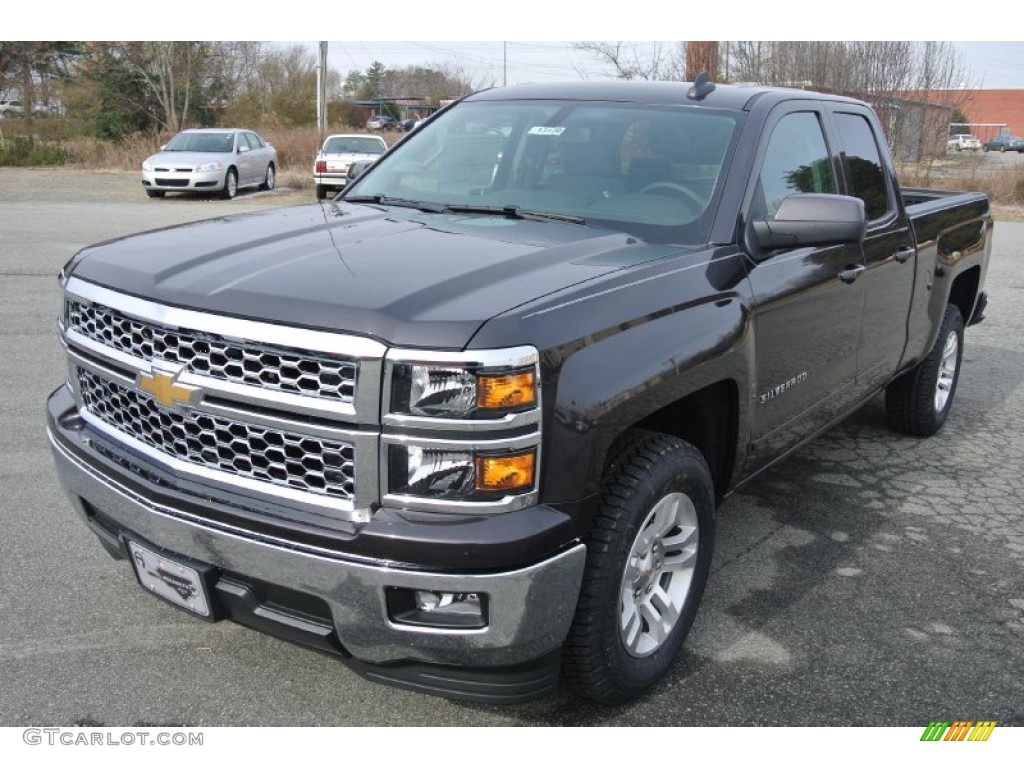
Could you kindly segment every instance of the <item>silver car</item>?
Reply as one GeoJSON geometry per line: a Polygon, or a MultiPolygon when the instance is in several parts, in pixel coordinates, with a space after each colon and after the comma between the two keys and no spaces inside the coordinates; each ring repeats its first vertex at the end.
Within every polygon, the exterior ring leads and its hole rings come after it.
{"type": "Polygon", "coordinates": [[[163,197],[167,191],[186,192],[219,192],[224,199],[233,199],[241,187],[258,186],[269,191],[275,187],[278,158],[275,148],[250,130],[226,128],[222,129],[190,129],[177,134],[158,153],[147,158],[142,165],[142,183],[148,197],[163,197]]]}
{"type": "Polygon", "coordinates": [[[313,173],[317,199],[322,200],[331,188],[340,189],[348,183],[347,172],[353,163],[369,160],[374,161],[387,150],[387,144],[381,137],[367,134],[336,134],[328,137],[315,159],[313,173]]]}

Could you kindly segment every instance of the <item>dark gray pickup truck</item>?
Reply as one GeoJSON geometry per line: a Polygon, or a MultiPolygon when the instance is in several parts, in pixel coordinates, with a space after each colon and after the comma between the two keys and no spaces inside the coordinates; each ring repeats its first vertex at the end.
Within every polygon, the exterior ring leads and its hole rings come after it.
{"type": "Polygon", "coordinates": [[[91,246],[74,256],[61,273],[65,296],[59,331],[69,364],[67,379],[48,400],[48,430],[60,478],[80,516],[112,555],[129,561],[142,587],[204,620],[228,618],[339,656],[368,678],[476,702],[522,701],[554,691],[561,676],[584,697],[619,702],[651,687],[672,663],[694,619],[709,571],[716,501],[884,390],[889,419],[896,430],[925,437],[941,429],[955,397],[966,326],[982,320],[992,221],[986,196],[899,189],[877,117],[860,101],[799,91],[699,84],[618,82],[494,89],[462,99],[410,134],[333,201],[206,221],[91,246]]]}

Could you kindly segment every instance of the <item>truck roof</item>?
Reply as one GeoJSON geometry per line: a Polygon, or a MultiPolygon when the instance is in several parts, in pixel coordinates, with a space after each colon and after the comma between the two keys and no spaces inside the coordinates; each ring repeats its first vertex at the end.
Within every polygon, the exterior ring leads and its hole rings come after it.
{"type": "Polygon", "coordinates": [[[781,101],[797,98],[820,99],[860,104],[865,103],[849,97],[791,88],[772,87],[757,85],[717,85],[712,92],[699,101],[689,99],[687,95],[693,83],[677,82],[609,80],[600,81],[549,83],[493,88],[478,92],[467,97],[466,101],[478,101],[524,99],[550,99],[623,102],[662,105],[700,105],[714,108],[741,110],[750,109],[754,101],[768,100],[781,101]]]}

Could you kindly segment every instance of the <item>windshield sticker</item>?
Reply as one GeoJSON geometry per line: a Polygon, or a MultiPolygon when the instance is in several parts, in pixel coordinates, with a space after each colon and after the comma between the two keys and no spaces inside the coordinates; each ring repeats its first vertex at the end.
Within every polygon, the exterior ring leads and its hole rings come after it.
{"type": "Polygon", "coordinates": [[[536,126],[529,129],[528,134],[533,135],[538,135],[559,136],[567,129],[564,127],[542,126],[536,126]]]}

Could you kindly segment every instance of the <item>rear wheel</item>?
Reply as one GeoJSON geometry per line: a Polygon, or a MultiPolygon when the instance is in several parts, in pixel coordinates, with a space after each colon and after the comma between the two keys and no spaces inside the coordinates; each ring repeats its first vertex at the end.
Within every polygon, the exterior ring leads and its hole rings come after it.
{"type": "Polygon", "coordinates": [[[327,189],[324,185],[317,184],[315,188],[317,200],[322,200],[326,197],[327,193],[327,189]]]}
{"type": "Polygon", "coordinates": [[[225,199],[231,200],[237,195],[238,187],[238,179],[237,172],[233,167],[227,172],[223,189],[221,195],[225,199]]]}
{"type": "Polygon", "coordinates": [[[702,454],[692,445],[674,437],[643,431],[632,431],[618,445],[608,468],[588,545],[587,564],[576,613],[562,654],[567,683],[585,697],[607,704],[621,703],[643,692],[659,680],[671,666],[696,615],[711,563],[714,493],[710,472],[702,454]]]}
{"type": "Polygon", "coordinates": [[[964,323],[959,309],[953,305],[947,305],[939,333],[928,356],[916,367],[889,385],[886,391],[886,410],[888,424],[893,430],[916,436],[929,436],[935,434],[943,425],[953,404],[962,360],[964,323]]]}

